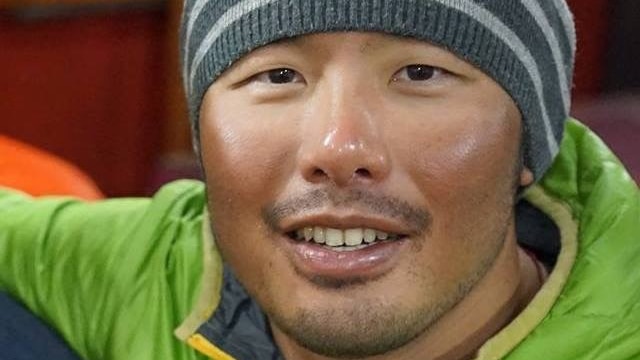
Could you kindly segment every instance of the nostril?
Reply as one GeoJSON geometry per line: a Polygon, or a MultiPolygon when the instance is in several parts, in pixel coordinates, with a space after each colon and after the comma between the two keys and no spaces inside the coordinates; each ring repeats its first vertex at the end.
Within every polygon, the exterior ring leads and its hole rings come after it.
{"type": "Polygon", "coordinates": [[[304,174],[305,179],[313,183],[319,183],[327,181],[331,181],[340,186],[346,185],[351,181],[369,181],[373,179],[376,174],[366,167],[353,168],[339,164],[333,168],[329,167],[320,167],[316,166],[307,168],[304,174]]]}
{"type": "Polygon", "coordinates": [[[356,168],[355,174],[359,177],[363,177],[368,178],[372,176],[369,170],[368,170],[364,168],[358,168],[357,170],[356,168]]]}
{"type": "Polygon", "coordinates": [[[326,175],[326,174],[322,169],[316,168],[313,172],[313,174],[312,174],[314,178],[318,178],[325,177],[326,175]]]}

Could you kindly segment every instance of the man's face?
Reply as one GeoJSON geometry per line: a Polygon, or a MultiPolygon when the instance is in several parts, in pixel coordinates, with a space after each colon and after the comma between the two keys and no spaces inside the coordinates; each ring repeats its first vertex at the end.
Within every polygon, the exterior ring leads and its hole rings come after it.
{"type": "Polygon", "coordinates": [[[512,228],[514,191],[519,169],[520,121],[518,109],[506,93],[492,79],[447,51],[424,42],[371,33],[334,33],[307,36],[270,45],[250,53],[228,70],[207,92],[200,112],[201,140],[213,228],[220,249],[242,283],[266,312],[276,333],[282,333],[314,352],[334,356],[358,356],[380,354],[402,346],[423,333],[463,298],[490,268],[512,228]],[[345,240],[353,246],[333,246],[345,240]]]}

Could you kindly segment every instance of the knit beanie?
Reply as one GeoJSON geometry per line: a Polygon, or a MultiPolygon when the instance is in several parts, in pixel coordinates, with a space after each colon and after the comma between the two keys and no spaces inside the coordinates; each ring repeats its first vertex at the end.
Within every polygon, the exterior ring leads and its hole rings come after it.
{"type": "Polygon", "coordinates": [[[424,40],[445,48],[473,65],[495,80],[512,98],[520,110],[523,120],[523,146],[524,162],[538,180],[549,167],[558,151],[569,109],[576,39],[573,18],[565,0],[185,0],[181,32],[181,54],[184,79],[196,152],[199,152],[199,111],[204,94],[217,77],[244,55],[261,46],[282,39],[312,33],[346,31],[371,31],[424,40]]]}

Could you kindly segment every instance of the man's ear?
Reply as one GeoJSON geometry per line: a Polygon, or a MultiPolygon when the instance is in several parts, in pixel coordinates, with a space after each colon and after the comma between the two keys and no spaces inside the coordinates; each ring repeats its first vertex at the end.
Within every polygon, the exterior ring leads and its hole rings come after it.
{"type": "Polygon", "coordinates": [[[531,170],[526,167],[523,167],[521,172],[520,175],[520,186],[524,188],[524,187],[528,187],[530,185],[534,182],[534,176],[531,170]]]}

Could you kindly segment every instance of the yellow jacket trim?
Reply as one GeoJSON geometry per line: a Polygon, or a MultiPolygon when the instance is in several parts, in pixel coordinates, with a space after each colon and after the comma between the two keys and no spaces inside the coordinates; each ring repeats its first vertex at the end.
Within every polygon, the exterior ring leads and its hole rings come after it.
{"type": "Polygon", "coordinates": [[[482,346],[475,360],[497,360],[506,356],[533,331],[549,312],[559,296],[569,276],[576,258],[578,245],[577,240],[578,227],[568,206],[545,193],[541,186],[536,185],[529,189],[526,195],[527,200],[546,214],[559,226],[561,241],[561,250],[556,265],[547,281],[524,311],[506,327],[482,346]]]}
{"type": "Polygon", "coordinates": [[[215,242],[210,227],[209,212],[205,210],[203,214],[202,227],[203,255],[204,267],[201,279],[201,290],[194,309],[190,314],[174,332],[175,336],[181,340],[185,341],[197,332],[198,328],[210,318],[219,304],[221,296],[222,280],[222,260],[216,247],[215,242]]]}
{"type": "Polygon", "coordinates": [[[212,359],[217,360],[236,360],[212,344],[205,338],[199,334],[195,334],[187,339],[187,343],[194,348],[212,359]]]}

